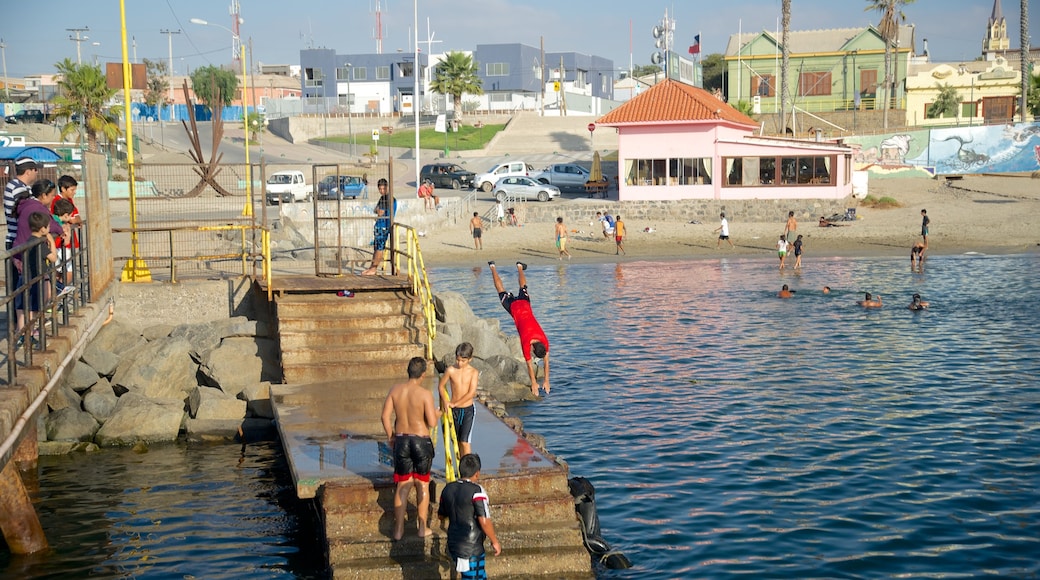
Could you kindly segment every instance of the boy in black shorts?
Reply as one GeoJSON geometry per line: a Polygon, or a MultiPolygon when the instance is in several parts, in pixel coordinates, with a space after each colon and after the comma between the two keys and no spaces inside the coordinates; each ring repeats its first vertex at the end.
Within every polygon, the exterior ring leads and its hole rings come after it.
{"type": "Polygon", "coordinates": [[[474,399],[476,394],[479,375],[479,371],[470,365],[473,357],[473,347],[468,341],[458,345],[456,349],[456,364],[446,369],[439,383],[439,390],[441,397],[442,412],[446,412],[450,409],[453,416],[461,456],[471,454],[472,433],[475,414],[475,408],[474,399]],[[450,398],[445,387],[450,379],[451,385],[450,398]]]}

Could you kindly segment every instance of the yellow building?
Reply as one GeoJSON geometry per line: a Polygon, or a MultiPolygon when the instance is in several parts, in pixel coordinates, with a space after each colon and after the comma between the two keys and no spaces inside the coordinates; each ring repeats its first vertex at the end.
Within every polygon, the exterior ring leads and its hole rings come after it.
{"type": "Polygon", "coordinates": [[[1017,100],[1020,90],[1021,73],[1011,68],[1007,60],[1000,56],[996,56],[990,61],[973,61],[959,64],[941,63],[910,64],[906,81],[906,126],[960,126],[1010,122],[1017,112],[1017,100]],[[929,107],[937,98],[941,89],[948,85],[957,92],[961,104],[956,116],[929,119],[927,113],[929,107]]]}

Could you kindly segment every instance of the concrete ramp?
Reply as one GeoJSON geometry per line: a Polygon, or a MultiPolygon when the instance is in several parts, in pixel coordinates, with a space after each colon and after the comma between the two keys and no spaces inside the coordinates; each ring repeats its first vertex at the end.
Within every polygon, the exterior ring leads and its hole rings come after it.
{"type": "Polygon", "coordinates": [[[591,157],[594,145],[596,150],[616,150],[618,145],[617,134],[613,128],[601,127],[594,131],[591,139],[587,126],[596,120],[597,116],[540,116],[535,112],[524,111],[515,115],[505,130],[498,134],[484,151],[486,156],[516,156],[526,154],[545,154],[558,153],[562,155],[583,158],[591,157]]]}

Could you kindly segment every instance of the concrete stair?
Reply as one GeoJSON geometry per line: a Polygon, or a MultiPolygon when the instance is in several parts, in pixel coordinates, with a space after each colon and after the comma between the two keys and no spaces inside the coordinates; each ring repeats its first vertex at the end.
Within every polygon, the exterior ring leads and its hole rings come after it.
{"type": "MultiPolygon", "coordinates": [[[[444,484],[434,480],[431,484],[431,512],[429,522],[433,535],[426,538],[417,537],[415,505],[410,503],[403,540],[395,542],[390,539],[393,523],[393,485],[388,483],[377,483],[368,486],[327,484],[322,491],[321,502],[329,550],[329,558],[334,578],[398,579],[403,578],[452,578],[453,567],[446,546],[446,532],[436,515],[436,501],[444,484]]],[[[496,578],[591,578],[590,558],[582,543],[565,474],[562,470],[543,470],[480,480],[492,499],[492,516],[503,551],[499,557],[487,555],[488,576],[496,578]]]]}
{"type": "Polygon", "coordinates": [[[421,307],[409,294],[398,291],[357,291],[353,297],[341,297],[333,293],[284,294],[278,297],[276,303],[283,376],[286,383],[309,383],[352,378],[402,378],[405,364],[411,357],[424,355],[426,334],[421,307]]]}
{"type": "Polygon", "coordinates": [[[542,154],[555,152],[567,155],[591,156],[593,144],[600,151],[617,149],[617,134],[613,128],[597,129],[594,133],[594,141],[589,138],[588,124],[595,121],[600,115],[548,116],[539,116],[537,112],[526,111],[516,114],[505,130],[499,133],[486,149],[484,154],[488,156],[510,155],[515,158],[525,154],[542,154]]]}

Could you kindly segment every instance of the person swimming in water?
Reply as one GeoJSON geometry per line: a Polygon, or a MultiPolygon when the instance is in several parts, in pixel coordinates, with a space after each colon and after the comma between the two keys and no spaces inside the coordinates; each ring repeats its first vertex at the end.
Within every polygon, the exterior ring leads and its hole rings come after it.
{"type": "Polygon", "coordinates": [[[912,297],[912,302],[908,305],[908,309],[915,311],[927,309],[929,306],[929,302],[922,301],[921,294],[915,293],[912,297]]]}
{"type": "Polygon", "coordinates": [[[792,298],[794,294],[794,291],[790,290],[788,285],[784,284],[778,295],[779,298],[792,298]]]}
{"type": "Polygon", "coordinates": [[[872,297],[871,293],[867,292],[865,296],[864,300],[858,302],[859,305],[868,308],[879,308],[883,306],[882,301],[882,297],[879,295],[872,297]]]}

